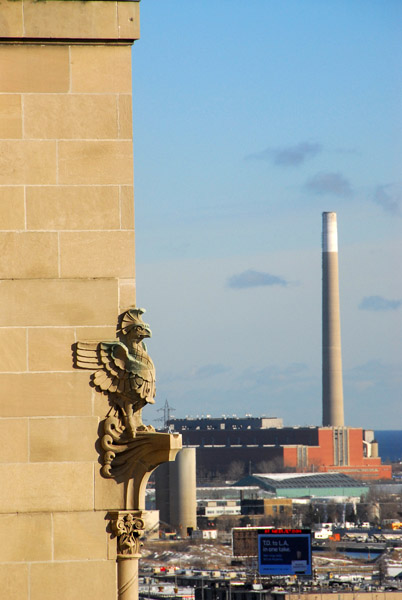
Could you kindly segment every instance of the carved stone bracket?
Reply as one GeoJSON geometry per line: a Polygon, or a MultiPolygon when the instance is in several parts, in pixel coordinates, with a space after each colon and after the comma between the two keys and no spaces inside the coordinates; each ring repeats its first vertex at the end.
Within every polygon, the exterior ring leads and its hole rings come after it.
{"type": "Polygon", "coordinates": [[[141,544],[140,539],[144,532],[145,525],[142,516],[142,511],[117,511],[109,513],[112,531],[117,538],[118,558],[124,559],[133,558],[139,558],[140,554],[140,548],[141,544]]]}
{"type": "Polygon", "coordinates": [[[91,370],[91,384],[100,392],[108,396],[110,409],[104,421],[100,439],[102,467],[101,472],[104,477],[111,478],[125,485],[125,510],[138,510],[145,509],[145,489],[150,475],[157,466],[164,462],[173,460],[182,446],[180,434],[157,433],[152,426],[146,426],[142,421],[142,407],[154,403],[155,389],[155,369],[143,340],[151,336],[151,328],[141,319],[145,309],[131,308],[120,315],[117,330],[117,339],[107,341],[78,341],[73,347],[74,364],[76,368],[91,370]]]}
{"type": "Polygon", "coordinates": [[[182,435],[177,433],[172,434],[149,431],[138,431],[134,439],[130,439],[125,436],[124,431],[120,429],[118,420],[109,416],[104,423],[104,434],[101,440],[101,444],[104,451],[102,473],[105,477],[112,478],[119,482],[124,481],[126,485],[126,509],[145,509],[145,489],[149,478],[153,470],[162,463],[174,460],[177,453],[182,447],[182,435]]]}

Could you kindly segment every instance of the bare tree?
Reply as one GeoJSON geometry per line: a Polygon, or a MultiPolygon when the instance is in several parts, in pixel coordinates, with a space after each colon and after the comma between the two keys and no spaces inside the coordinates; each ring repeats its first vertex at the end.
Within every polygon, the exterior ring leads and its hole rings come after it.
{"type": "Polygon", "coordinates": [[[277,457],[271,460],[265,460],[261,461],[257,464],[255,468],[255,472],[260,473],[269,473],[290,472],[294,472],[295,469],[288,467],[284,467],[283,458],[277,457]]]}
{"type": "Polygon", "coordinates": [[[227,479],[231,480],[232,481],[237,481],[242,478],[245,474],[246,466],[244,461],[235,461],[231,462],[228,468],[226,475],[227,479]]]}

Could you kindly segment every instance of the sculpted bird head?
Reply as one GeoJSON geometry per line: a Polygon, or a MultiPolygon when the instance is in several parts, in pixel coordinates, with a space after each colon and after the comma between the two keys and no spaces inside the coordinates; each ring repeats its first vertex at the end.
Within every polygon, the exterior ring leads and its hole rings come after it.
{"type": "Polygon", "coordinates": [[[149,325],[142,320],[142,316],[146,311],[142,308],[137,308],[133,309],[130,309],[122,315],[121,324],[119,331],[121,333],[125,336],[129,336],[132,341],[140,341],[146,338],[151,338],[152,333],[149,325]]]}

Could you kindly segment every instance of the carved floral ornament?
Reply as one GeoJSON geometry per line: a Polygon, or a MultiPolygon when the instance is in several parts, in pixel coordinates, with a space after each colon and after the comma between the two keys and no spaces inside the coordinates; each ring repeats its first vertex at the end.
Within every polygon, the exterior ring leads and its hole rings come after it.
{"type": "Polygon", "coordinates": [[[145,525],[144,521],[141,517],[142,515],[141,511],[119,511],[114,513],[110,513],[111,525],[113,533],[117,538],[118,557],[123,558],[138,557],[141,545],[140,539],[144,532],[145,525]]]}

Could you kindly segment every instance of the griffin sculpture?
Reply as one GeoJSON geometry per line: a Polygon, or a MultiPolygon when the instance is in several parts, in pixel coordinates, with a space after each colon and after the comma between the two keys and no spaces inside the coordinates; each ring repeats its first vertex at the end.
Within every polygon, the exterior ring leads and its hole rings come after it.
{"type": "Polygon", "coordinates": [[[108,341],[97,342],[87,341],[77,342],[75,346],[75,366],[79,368],[94,370],[91,379],[94,386],[99,390],[108,394],[111,404],[118,412],[124,427],[124,438],[134,439],[137,431],[149,431],[154,429],[143,425],[141,416],[142,408],[148,403],[154,403],[155,391],[155,368],[152,360],[148,354],[144,340],[152,335],[149,325],[143,322],[142,315],[146,310],[139,308],[128,310],[122,314],[117,332],[119,339],[108,341]]]}

